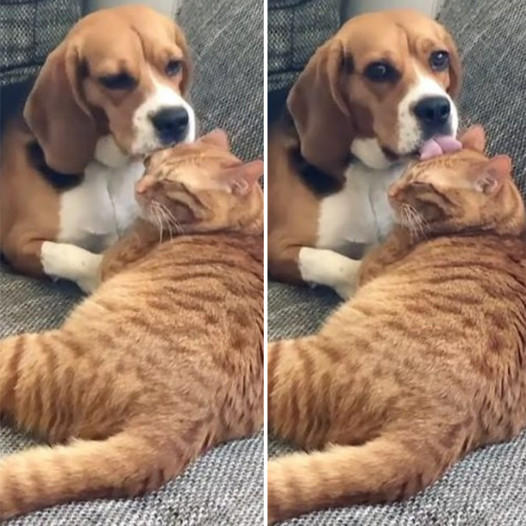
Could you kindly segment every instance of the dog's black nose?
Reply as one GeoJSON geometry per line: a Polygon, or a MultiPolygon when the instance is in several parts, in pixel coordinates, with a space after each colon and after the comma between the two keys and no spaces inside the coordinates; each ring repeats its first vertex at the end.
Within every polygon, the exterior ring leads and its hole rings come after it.
{"type": "Polygon", "coordinates": [[[169,107],[159,111],[150,118],[162,141],[167,144],[173,142],[177,142],[181,140],[186,136],[189,120],[189,116],[187,110],[181,107],[169,107]]]}
{"type": "Polygon", "coordinates": [[[446,97],[438,96],[422,98],[414,107],[414,112],[416,116],[427,131],[439,131],[442,126],[448,121],[451,111],[451,106],[449,101],[446,97]]]}

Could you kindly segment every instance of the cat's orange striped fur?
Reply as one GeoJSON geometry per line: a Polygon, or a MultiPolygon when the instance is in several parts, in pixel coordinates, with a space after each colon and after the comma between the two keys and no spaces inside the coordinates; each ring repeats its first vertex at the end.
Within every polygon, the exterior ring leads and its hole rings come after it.
{"type": "Polygon", "coordinates": [[[486,141],[481,127],[473,127],[463,137],[464,151],[417,164],[389,189],[391,201],[401,225],[364,261],[357,295],[338,309],[316,335],[269,345],[269,428],[272,433],[310,450],[270,460],[268,468],[269,519],[271,523],[317,509],[352,504],[388,501],[411,496],[437,479],[453,463],[475,447],[512,438],[526,425],[526,243],[521,237],[526,226],[523,201],[511,177],[511,162],[503,155],[489,160],[482,153],[486,141]]]}
{"type": "Polygon", "coordinates": [[[263,202],[261,189],[256,182],[262,171],[262,162],[243,164],[228,151],[225,134],[215,132],[196,143],[153,155],[146,175],[137,186],[144,217],[133,231],[104,256],[102,285],[71,314],[62,328],[44,333],[15,336],[0,342],[0,410],[19,427],[42,436],[55,446],[34,448],[0,459],[0,515],[1,519],[60,502],[97,496],[132,495],[156,488],[182,471],[187,464],[204,450],[220,442],[252,434],[261,427],[263,415],[263,274],[262,255],[263,202]],[[161,223],[166,237],[159,243],[161,223]]]}

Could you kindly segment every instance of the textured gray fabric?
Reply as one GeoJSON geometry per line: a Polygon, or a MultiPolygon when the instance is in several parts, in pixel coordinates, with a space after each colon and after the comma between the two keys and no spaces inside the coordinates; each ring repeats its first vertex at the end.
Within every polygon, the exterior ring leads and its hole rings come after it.
{"type": "Polygon", "coordinates": [[[338,296],[329,289],[322,287],[313,288],[292,286],[270,281],[268,288],[268,336],[271,341],[280,338],[292,338],[315,332],[329,313],[339,302],[338,296]]]}
{"type": "Polygon", "coordinates": [[[81,16],[82,0],[0,0],[0,86],[22,80],[34,74],[45,59],[47,55],[63,38],[69,29],[81,16]]]}
{"type": "MultiPolygon", "coordinates": [[[[517,178],[523,192],[526,193],[526,128],[522,110],[526,77],[523,59],[526,53],[526,4],[521,0],[450,0],[441,11],[441,20],[454,34],[459,44],[465,68],[464,87],[460,102],[464,123],[481,122],[486,126],[490,141],[490,151],[511,154],[515,162],[517,178]]],[[[307,526],[337,525],[348,526],[522,526],[526,523],[526,432],[510,443],[489,447],[475,452],[456,465],[435,485],[411,500],[391,505],[375,506],[359,506],[310,514],[285,524],[307,526]]],[[[325,289],[303,289],[272,283],[269,287],[269,337],[273,339],[297,336],[313,332],[338,303],[336,296],[325,289]]],[[[271,455],[282,454],[292,448],[272,440],[268,449],[271,455]]]]}
{"type": "Polygon", "coordinates": [[[269,0],[268,27],[268,90],[272,91],[289,86],[303,68],[315,49],[337,30],[340,23],[340,6],[341,0],[269,0]]]}
{"type": "MultiPolygon", "coordinates": [[[[526,457],[525,452],[526,432],[516,440],[508,443],[488,447],[474,452],[457,464],[436,483],[415,497],[405,501],[387,505],[357,506],[314,513],[281,524],[289,526],[487,526],[524,526],[526,522],[526,503],[524,497],[526,489],[526,457]]],[[[291,451],[291,448],[272,442],[269,448],[269,455],[291,451]]]]}
{"type": "Polygon", "coordinates": [[[526,69],[521,62],[526,53],[526,4],[521,0],[469,0],[460,2],[448,1],[441,13],[440,20],[448,27],[458,42],[465,70],[463,91],[460,100],[460,109],[465,124],[481,122],[487,128],[489,142],[489,152],[494,153],[508,153],[514,159],[515,175],[522,192],[526,195],[526,146],[525,119],[523,113],[526,82],[526,69]]]}
{"type": "Polygon", "coordinates": [[[185,0],[178,16],[178,20],[185,30],[194,56],[196,79],[192,90],[193,100],[203,131],[208,131],[219,126],[228,130],[234,152],[247,160],[263,156],[263,88],[264,82],[263,71],[263,0],[217,0],[213,2],[206,0],[185,0]]]}
{"type": "MultiPolygon", "coordinates": [[[[138,499],[104,500],[59,506],[12,521],[12,525],[117,526],[128,524],[135,526],[220,526],[250,526],[263,524],[263,437],[261,433],[256,437],[227,444],[213,450],[198,460],[179,477],[155,493],[138,499]]],[[[196,80],[193,90],[193,101],[205,131],[220,125],[229,131],[236,152],[247,158],[261,156],[263,148],[263,3],[258,0],[243,0],[208,2],[204,0],[185,0],[179,14],[179,22],[184,26],[194,52],[196,64],[196,80]]],[[[0,337],[26,331],[36,331],[57,326],[81,297],[75,287],[42,282],[13,275],[0,264],[0,337]]],[[[0,455],[6,455],[34,443],[29,438],[14,432],[6,426],[0,426],[0,455]]],[[[0,19],[6,19],[4,1],[0,6],[0,19]]]]}

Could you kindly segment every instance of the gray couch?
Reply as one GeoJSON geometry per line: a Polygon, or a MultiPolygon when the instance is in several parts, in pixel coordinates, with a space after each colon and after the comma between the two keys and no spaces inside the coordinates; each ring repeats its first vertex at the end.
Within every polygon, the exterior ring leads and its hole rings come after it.
{"type": "MultiPolygon", "coordinates": [[[[117,526],[129,524],[136,526],[251,525],[263,524],[263,437],[261,433],[256,437],[227,444],[213,450],[194,463],[178,478],[151,495],[131,500],[103,500],[58,506],[11,521],[12,525],[117,526]]],[[[263,156],[263,63],[263,3],[259,0],[184,0],[178,16],[179,23],[185,28],[192,48],[196,65],[196,75],[192,96],[204,132],[220,125],[229,131],[235,152],[247,159],[263,156]]],[[[0,86],[20,80],[37,71],[48,52],[60,41],[67,30],[81,14],[80,2],[67,0],[0,0],[0,86]]],[[[15,275],[4,265],[0,265],[0,337],[27,331],[35,331],[57,326],[68,312],[81,298],[79,291],[72,285],[33,280],[15,275]]],[[[3,425],[0,429],[0,455],[5,455],[33,444],[31,438],[15,432],[3,425]]]]}
{"type": "MultiPolygon", "coordinates": [[[[526,4],[521,0],[448,0],[440,12],[440,19],[457,38],[465,68],[464,89],[459,103],[465,124],[481,121],[488,129],[490,153],[509,153],[515,161],[515,175],[522,191],[526,196],[526,128],[523,107],[526,73],[523,62],[526,55],[526,4]]],[[[473,453],[457,465],[428,490],[405,502],[379,506],[360,506],[314,513],[286,523],[291,525],[416,526],[523,526],[526,522],[526,432],[517,439],[509,443],[485,448],[473,453]]],[[[332,13],[327,13],[329,2],[315,0],[294,2],[293,11],[287,11],[284,1],[270,0],[270,5],[277,9],[269,16],[269,61],[270,85],[280,89],[295,76],[303,64],[292,61],[298,50],[309,48],[311,53],[322,40],[319,29],[327,27],[337,16],[339,6],[331,2],[332,13]],[[308,9],[310,20],[320,20],[307,29],[297,23],[308,9]],[[282,39],[278,27],[295,28],[297,33],[282,39]]],[[[270,283],[268,303],[269,336],[271,340],[314,332],[338,303],[338,298],[328,290],[301,288],[270,283]]],[[[291,447],[273,440],[269,447],[270,454],[275,455],[289,451],[291,447]]]]}

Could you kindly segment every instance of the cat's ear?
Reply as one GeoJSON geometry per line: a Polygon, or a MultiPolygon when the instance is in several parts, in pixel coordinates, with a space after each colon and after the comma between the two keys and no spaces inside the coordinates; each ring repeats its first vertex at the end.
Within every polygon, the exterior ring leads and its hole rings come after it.
{"type": "Polygon", "coordinates": [[[218,177],[222,184],[227,186],[232,193],[239,195],[247,195],[251,189],[258,181],[263,174],[264,168],[263,160],[256,160],[222,170],[219,174],[218,177]]]}
{"type": "Polygon", "coordinates": [[[158,150],[148,155],[143,159],[143,163],[146,170],[147,170],[151,167],[158,166],[168,159],[172,154],[172,148],[168,148],[164,149],[158,150]]]}
{"type": "Polygon", "coordinates": [[[483,154],[486,146],[486,135],[483,127],[477,124],[470,127],[459,137],[459,141],[460,141],[464,149],[473,150],[483,154]]]}
{"type": "Polygon", "coordinates": [[[476,191],[489,195],[495,194],[501,187],[506,178],[511,177],[512,169],[512,162],[510,157],[506,155],[497,155],[486,163],[483,168],[476,176],[474,182],[476,191]]]}
{"type": "Polygon", "coordinates": [[[227,151],[230,151],[230,145],[227,133],[223,130],[218,128],[199,138],[199,142],[202,142],[217,146],[218,147],[227,151]]]}

